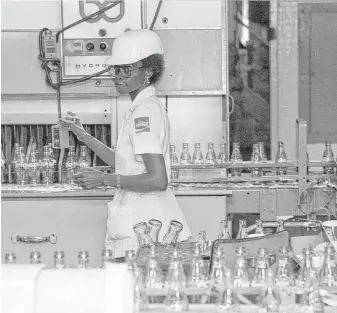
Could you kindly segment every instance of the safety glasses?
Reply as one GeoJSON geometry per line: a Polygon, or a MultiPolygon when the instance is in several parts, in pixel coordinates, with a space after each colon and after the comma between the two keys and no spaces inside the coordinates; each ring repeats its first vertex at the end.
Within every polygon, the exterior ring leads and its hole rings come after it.
{"type": "Polygon", "coordinates": [[[118,77],[129,78],[141,68],[133,65],[128,65],[126,66],[113,66],[110,70],[111,75],[114,77],[118,77]]]}

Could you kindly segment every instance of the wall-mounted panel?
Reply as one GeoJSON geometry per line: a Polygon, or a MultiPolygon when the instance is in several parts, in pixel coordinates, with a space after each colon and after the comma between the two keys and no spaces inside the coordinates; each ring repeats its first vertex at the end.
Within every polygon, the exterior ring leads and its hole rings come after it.
{"type": "Polygon", "coordinates": [[[61,1],[52,0],[40,1],[31,1],[23,0],[19,1],[15,0],[10,1],[2,0],[1,3],[1,29],[15,29],[19,30],[26,29],[34,29],[39,30],[45,27],[52,29],[57,29],[61,28],[61,1]]]}
{"type": "Polygon", "coordinates": [[[161,30],[156,32],[161,37],[163,44],[165,53],[166,69],[157,90],[163,91],[176,90],[200,91],[215,90],[222,91],[222,63],[221,30],[161,30]]]}
{"type": "MultiPolygon", "coordinates": [[[[198,28],[217,27],[221,27],[221,0],[206,0],[202,1],[198,0],[171,0],[169,1],[163,1],[156,21],[154,25],[154,29],[169,28],[198,28]]],[[[155,12],[158,6],[159,0],[146,0],[147,8],[147,23],[149,27],[153,20],[155,12]]]]}

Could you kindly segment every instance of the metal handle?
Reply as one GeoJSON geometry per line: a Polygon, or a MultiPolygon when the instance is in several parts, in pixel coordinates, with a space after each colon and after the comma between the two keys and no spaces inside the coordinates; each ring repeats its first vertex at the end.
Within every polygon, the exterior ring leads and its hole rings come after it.
{"type": "Polygon", "coordinates": [[[57,240],[57,238],[56,234],[53,233],[46,237],[40,236],[22,236],[16,233],[13,233],[11,237],[11,240],[13,244],[18,243],[16,242],[29,243],[41,243],[48,242],[52,244],[56,244],[57,240]]]}
{"type": "Polygon", "coordinates": [[[231,111],[230,109],[229,114],[230,116],[233,112],[235,108],[235,101],[233,96],[232,95],[228,95],[229,99],[231,100],[232,106],[231,111]]]}

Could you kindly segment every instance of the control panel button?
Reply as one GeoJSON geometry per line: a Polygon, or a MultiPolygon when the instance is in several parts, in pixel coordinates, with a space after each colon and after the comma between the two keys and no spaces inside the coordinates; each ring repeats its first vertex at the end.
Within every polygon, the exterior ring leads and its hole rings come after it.
{"type": "Polygon", "coordinates": [[[105,50],[107,49],[107,44],[103,42],[103,43],[100,44],[100,50],[104,51],[105,50]]]}
{"type": "Polygon", "coordinates": [[[94,50],[94,44],[92,42],[88,42],[86,45],[86,49],[90,51],[94,50]]]}

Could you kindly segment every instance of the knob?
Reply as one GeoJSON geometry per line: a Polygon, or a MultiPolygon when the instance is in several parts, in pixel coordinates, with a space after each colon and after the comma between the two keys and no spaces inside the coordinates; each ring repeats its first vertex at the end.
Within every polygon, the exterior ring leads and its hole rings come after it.
{"type": "Polygon", "coordinates": [[[88,51],[94,50],[94,44],[90,42],[89,41],[86,45],[87,50],[90,50],[88,51]]]}
{"type": "Polygon", "coordinates": [[[107,48],[107,44],[105,43],[101,43],[100,46],[100,50],[106,50],[107,48]]]}

